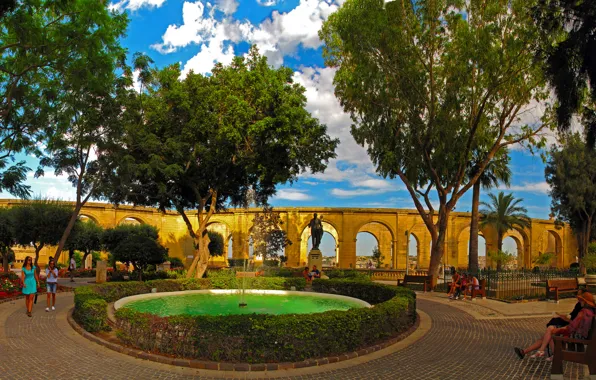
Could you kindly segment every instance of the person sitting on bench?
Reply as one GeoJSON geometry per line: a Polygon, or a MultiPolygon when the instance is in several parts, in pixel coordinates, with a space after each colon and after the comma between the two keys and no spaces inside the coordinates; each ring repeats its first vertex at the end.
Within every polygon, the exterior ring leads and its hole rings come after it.
{"type": "Polygon", "coordinates": [[[302,273],[302,275],[306,280],[307,281],[311,281],[311,275],[308,267],[305,267],[302,273]]]}
{"type": "Polygon", "coordinates": [[[455,272],[452,277],[452,281],[450,285],[450,289],[448,293],[449,298],[452,299],[457,288],[461,286],[461,277],[459,273],[455,272]]]}
{"type": "MultiPolygon", "coordinates": [[[[548,346],[550,352],[554,351],[554,345],[552,341],[552,335],[561,334],[567,336],[574,334],[587,336],[587,331],[578,331],[584,329],[587,320],[589,330],[596,307],[593,295],[588,292],[583,293],[580,289],[577,296],[578,301],[570,315],[570,319],[558,313],[559,317],[553,318],[547,323],[547,329],[543,337],[535,342],[527,348],[523,349],[516,347],[513,349],[521,360],[529,353],[535,350],[539,350],[535,354],[530,357],[535,358],[545,357],[545,350],[548,346]]],[[[546,361],[552,361],[552,356],[549,356],[546,361]]]]}
{"type": "Polygon", "coordinates": [[[479,280],[475,276],[471,275],[469,275],[468,277],[467,275],[468,283],[464,291],[464,301],[467,297],[468,292],[469,293],[471,298],[472,294],[472,290],[479,290],[480,288],[479,280]]]}
{"type": "Polygon", "coordinates": [[[461,278],[460,284],[456,289],[455,297],[456,301],[460,296],[463,290],[465,293],[465,290],[468,284],[468,278],[467,274],[463,274],[461,278]]]}
{"type": "Polygon", "coordinates": [[[319,278],[321,277],[321,273],[320,272],[317,268],[316,265],[313,265],[312,273],[311,271],[309,275],[311,278],[311,279],[315,278],[319,278]]]}

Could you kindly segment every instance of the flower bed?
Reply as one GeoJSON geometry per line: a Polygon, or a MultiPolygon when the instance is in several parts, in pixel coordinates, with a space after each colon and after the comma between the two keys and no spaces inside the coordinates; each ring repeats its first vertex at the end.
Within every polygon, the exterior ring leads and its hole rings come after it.
{"type": "MultiPolygon", "coordinates": [[[[12,272],[7,273],[0,273],[0,300],[9,299],[17,297],[22,295],[22,290],[19,276],[12,272]]],[[[46,282],[45,278],[41,277],[39,281],[38,293],[46,293],[46,282]]],[[[62,290],[62,286],[58,285],[58,291],[62,290]]]]}
{"type": "MultiPolygon", "coordinates": [[[[405,288],[396,288],[368,282],[358,282],[343,280],[318,280],[313,283],[313,289],[319,292],[345,295],[362,299],[376,306],[375,307],[311,314],[267,315],[185,316],[160,317],[123,308],[116,312],[117,336],[126,344],[148,351],[187,358],[246,363],[291,362],[320,357],[337,355],[361,349],[390,339],[409,329],[415,322],[415,293],[405,288]]],[[[155,287],[160,291],[170,291],[212,288],[213,282],[209,278],[197,280],[162,280],[121,284],[107,284],[75,289],[75,310],[73,316],[87,331],[107,330],[107,303],[130,295],[150,292],[151,287],[155,287]]],[[[246,286],[253,289],[289,289],[292,285],[301,290],[305,283],[303,278],[255,278],[246,286]]]]}

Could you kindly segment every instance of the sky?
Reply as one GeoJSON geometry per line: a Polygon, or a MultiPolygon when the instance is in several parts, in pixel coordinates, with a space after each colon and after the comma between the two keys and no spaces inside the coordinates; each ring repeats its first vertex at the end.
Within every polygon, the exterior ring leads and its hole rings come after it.
{"type": "MultiPolygon", "coordinates": [[[[208,73],[215,62],[230,63],[233,57],[247,52],[251,44],[255,44],[274,67],[287,66],[294,70],[294,80],[306,87],[307,109],[326,126],[330,135],[341,140],[336,152],[338,157],[331,161],[325,173],[317,174],[303,173],[293,185],[281,185],[270,202],[275,207],[305,206],[387,208],[414,208],[412,199],[401,181],[382,178],[375,173],[375,169],[364,148],[358,145],[350,134],[351,119],[342,109],[334,94],[333,77],[336,70],[324,66],[321,44],[317,33],[323,23],[341,4],[344,0],[218,0],[210,1],[150,0],[121,0],[110,4],[113,9],[129,14],[130,21],[127,36],[121,41],[130,53],[141,52],[148,54],[159,68],[179,62],[185,73],[189,71],[208,73]]],[[[511,153],[512,186],[501,190],[513,193],[523,201],[530,217],[548,219],[550,199],[547,193],[549,188],[544,179],[544,164],[538,155],[534,156],[516,146],[511,153]]],[[[34,194],[64,200],[74,199],[74,190],[65,178],[47,171],[44,177],[35,179],[31,172],[28,181],[34,194]]],[[[372,250],[375,238],[358,236],[359,253],[372,250]]],[[[471,211],[471,194],[466,194],[458,203],[455,211],[471,211]]],[[[529,108],[525,117],[538,117],[538,106],[529,108]]],[[[31,157],[21,157],[34,169],[37,165],[36,160],[31,157]]],[[[325,235],[322,247],[330,246],[330,236],[325,235]]],[[[487,200],[487,193],[482,193],[481,200],[487,200]]],[[[9,198],[8,194],[0,192],[0,197],[9,198]]]]}

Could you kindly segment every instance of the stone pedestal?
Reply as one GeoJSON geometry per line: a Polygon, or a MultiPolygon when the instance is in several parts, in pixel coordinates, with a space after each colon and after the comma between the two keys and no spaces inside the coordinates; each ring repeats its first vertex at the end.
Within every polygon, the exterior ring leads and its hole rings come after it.
{"type": "Polygon", "coordinates": [[[318,270],[322,272],[323,261],[322,263],[322,258],[323,256],[321,251],[317,249],[313,249],[309,252],[308,259],[308,266],[310,271],[314,265],[316,265],[318,270]]]}
{"type": "Polygon", "coordinates": [[[105,261],[97,261],[96,266],[96,283],[100,284],[101,283],[105,283],[107,280],[107,262],[105,261]]]}

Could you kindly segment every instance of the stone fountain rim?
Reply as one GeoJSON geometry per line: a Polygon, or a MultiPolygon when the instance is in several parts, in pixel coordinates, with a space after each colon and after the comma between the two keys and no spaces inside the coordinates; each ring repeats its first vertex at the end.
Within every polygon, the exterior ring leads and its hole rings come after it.
{"type": "MultiPolygon", "coordinates": [[[[237,294],[241,292],[241,289],[208,289],[206,290],[191,290],[168,292],[147,293],[129,296],[117,300],[114,304],[114,309],[117,310],[130,302],[167,296],[179,296],[193,294],[217,294],[221,295],[226,294],[237,294]]],[[[372,308],[373,306],[367,302],[357,298],[334,294],[313,292],[296,291],[276,290],[246,289],[245,294],[279,295],[308,296],[315,296],[320,298],[324,298],[348,301],[356,302],[363,307],[372,308]]]]}

